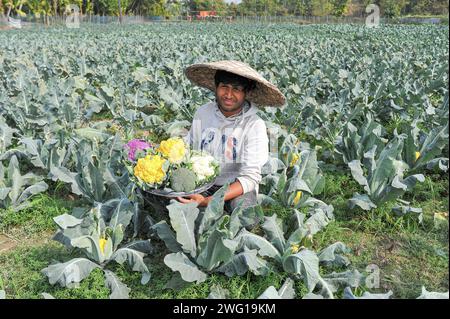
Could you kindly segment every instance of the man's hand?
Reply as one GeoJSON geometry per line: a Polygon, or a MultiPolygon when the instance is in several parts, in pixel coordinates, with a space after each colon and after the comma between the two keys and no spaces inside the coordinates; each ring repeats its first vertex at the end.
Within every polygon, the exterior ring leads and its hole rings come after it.
{"type": "MultiPolygon", "coordinates": [[[[181,197],[177,197],[177,200],[182,203],[187,203],[196,202],[198,203],[200,207],[204,207],[208,205],[212,198],[212,196],[204,197],[203,195],[199,194],[195,194],[193,195],[185,196],[189,198],[189,199],[181,197]]],[[[230,185],[226,192],[224,197],[224,201],[230,200],[235,198],[243,194],[243,190],[242,186],[238,180],[237,180],[230,185]]]]}
{"type": "Polygon", "coordinates": [[[200,205],[198,206],[207,206],[207,205],[209,201],[209,197],[206,197],[200,194],[195,194],[187,196],[189,198],[177,197],[177,200],[182,203],[187,203],[196,202],[200,205]]]}

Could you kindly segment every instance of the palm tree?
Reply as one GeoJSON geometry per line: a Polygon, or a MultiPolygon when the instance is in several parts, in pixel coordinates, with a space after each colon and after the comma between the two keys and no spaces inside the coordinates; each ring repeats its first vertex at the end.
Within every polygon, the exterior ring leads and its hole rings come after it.
{"type": "Polygon", "coordinates": [[[18,14],[22,16],[27,15],[21,10],[23,5],[24,3],[25,5],[26,0],[8,0],[6,1],[6,5],[8,8],[7,15],[6,15],[8,19],[12,11],[14,11],[18,14]]]}
{"type": "Polygon", "coordinates": [[[119,23],[122,23],[122,15],[121,2],[122,1],[118,0],[119,16],[119,23]]]}

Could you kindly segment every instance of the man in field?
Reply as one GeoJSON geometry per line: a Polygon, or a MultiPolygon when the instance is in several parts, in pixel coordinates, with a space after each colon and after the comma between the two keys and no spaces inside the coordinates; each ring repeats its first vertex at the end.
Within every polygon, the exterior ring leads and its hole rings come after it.
{"type": "Polygon", "coordinates": [[[220,61],[209,63],[195,64],[187,68],[185,72],[188,78],[195,84],[215,92],[215,100],[203,105],[196,111],[191,128],[186,140],[194,150],[205,151],[214,156],[220,162],[221,173],[216,180],[216,184],[205,193],[192,195],[187,198],[177,198],[181,202],[186,203],[196,201],[200,206],[207,206],[214,193],[223,185],[229,183],[225,196],[225,209],[231,213],[237,206],[248,207],[256,205],[259,186],[261,179],[261,169],[268,159],[268,138],[265,123],[257,114],[257,106],[282,106],[285,102],[285,98],[282,93],[247,64],[237,61],[220,61]]]}

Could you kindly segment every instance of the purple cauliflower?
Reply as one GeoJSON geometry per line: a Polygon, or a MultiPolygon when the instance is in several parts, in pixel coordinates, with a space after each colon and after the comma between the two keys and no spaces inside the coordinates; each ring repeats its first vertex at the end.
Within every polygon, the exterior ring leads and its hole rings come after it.
{"type": "Polygon", "coordinates": [[[147,143],[146,141],[137,139],[134,139],[130,141],[124,146],[128,151],[128,160],[132,161],[136,161],[135,156],[136,151],[140,150],[144,150],[148,149],[152,147],[151,144],[147,143]]]}

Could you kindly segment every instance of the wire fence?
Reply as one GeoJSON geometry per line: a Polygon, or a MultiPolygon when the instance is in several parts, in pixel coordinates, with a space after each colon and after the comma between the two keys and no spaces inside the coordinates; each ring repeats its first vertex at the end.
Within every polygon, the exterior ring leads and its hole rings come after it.
{"type": "MultiPolygon", "coordinates": [[[[246,15],[228,16],[207,16],[201,17],[194,15],[174,16],[170,17],[158,16],[142,16],[138,15],[130,16],[122,16],[121,20],[118,16],[85,15],[76,17],[72,16],[39,16],[29,15],[24,17],[13,16],[9,18],[0,16],[0,26],[13,28],[17,28],[37,26],[62,26],[77,19],[80,24],[135,24],[158,23],[172,22],[209,23],[219,22],[236,23],[270,23],[292,23],[308,25],[309,24],[365,24],[367,17],[361,16],[362,17],[346,16],[342,17],[328,16],[259,16],[255,15],[251,16],[246,15]]],[[[417,18],[413,17],[395,18],[386,18],[380,17],[380,24],[396,24],[400,23],[405,24],[409,23],[424,24],[438,24],[443,23],[448,24],[448,18],[417,18]]]]}

